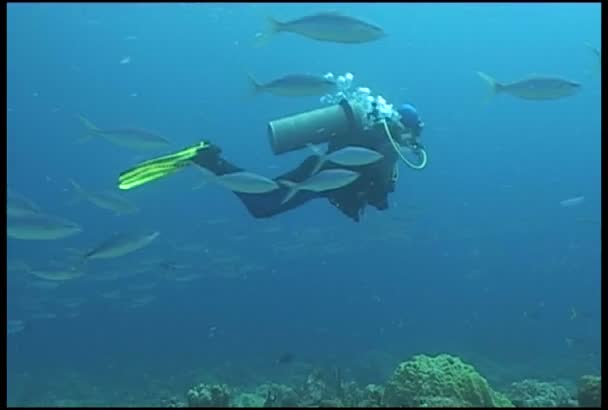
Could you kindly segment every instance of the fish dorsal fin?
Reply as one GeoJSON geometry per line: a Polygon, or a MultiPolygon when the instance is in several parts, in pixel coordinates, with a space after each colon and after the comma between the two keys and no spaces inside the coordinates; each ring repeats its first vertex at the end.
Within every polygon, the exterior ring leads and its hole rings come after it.
{"type": "Polygon", "coordinates": [[[316,174],[321,168],[326,160],[325,156],[326,158],[327,153],[323,153],[323,151],[319,147],[314,145],[310,143],[309,143],[305,145],[309,148],[313,151],[313,155],[317,156],[317,161],[314,166],[310,173],[310,177],[316,174]]]}

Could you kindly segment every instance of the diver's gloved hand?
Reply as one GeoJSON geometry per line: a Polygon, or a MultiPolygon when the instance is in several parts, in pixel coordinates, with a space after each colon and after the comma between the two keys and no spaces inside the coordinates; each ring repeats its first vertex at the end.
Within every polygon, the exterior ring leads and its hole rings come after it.
{"type": "Polygon", "coordinates": [[[200,166],[210,170],[210,171],[215,172],[221,161],[221,155],[222,151],[220,147],[210,142],[209,141],[207,146],[198,150],[196,156],[191,160],[195,163],[200,166]]]}
{"type": "Polygon", "coordinates": [[[230,173],[238,172],[243,170],[242,168],[238,167],[222,158],[222,149],[218,146],[210,142],[206,141],[206,145],[198,150],[196,156],[190,160],[199,166],[208,170],[218,176],[230,173]]]}

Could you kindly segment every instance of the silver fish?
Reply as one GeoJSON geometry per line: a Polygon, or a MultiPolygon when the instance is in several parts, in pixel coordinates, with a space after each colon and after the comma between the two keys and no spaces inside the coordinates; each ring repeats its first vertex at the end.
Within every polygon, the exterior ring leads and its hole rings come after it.
{"type": "Polygon", "coordinates": [[[321,96],[332,92],[336,86],[336,82],[330,79],[320,76],[304,74],[290,74],[265,83],[260,83],[249,74],[249,78],[252,88],[254,94],[265,92],[279,96],[297,97],[304,96],[321,96]]]}
{"type": "Polygon", "coordinates": [[[574,197],[563,200],[559,202],[560,206],[563,207],[572,207],[580,205],[585,201],[585,197],[583,196],[577,196],[579,197],[574,197]]]}
{"type": "Polygon", "coordinates": [[[50,281],[65,281],[75,279],[82,276],[85,272],[76,267],[69,267],[64,269],[55,271],[43,271],[31,269],[28,269],[27,272],[39,278],[50,281]]]}
{"type": "Polygon", "coordinates": [[[41,213],[40,207],[31,200],[20,194],[15,192],[10,189],[7,189],[7,216],[21,216],[29,214],[41,213]]]}
{"type": "Polygon", "coordinates": [[[159,236],[160,232],[142,233],[134,234],[120,234],[114,235],[91,250],[84,255],[84,260],[99,259],[105,259],[119,257],[131,253],[148,245],[152,242],[159,236]]]}
{"type": "Polygon", "coordinates": [[[295,183],[287,180],[281,180],[279,181],[290,189],[281,203],[283,204],[287,202],[300,190],[307,190],[317,192],[322,192],[343,187],[355,181],[361,174],[357,172],[343,169],[327,169],[329,170],[324,170],[299,183],[295,183]]]}
{"type": "Polygon", "coordinates": [[[260,175],[243,171],[241,172],[231,173],[222,175],[217,178],[220,184],[235,192],[246,193],[266,193],[278,189],[278,185],[275,181],[260,175]]]}
{"type": "Polygon", "coordinates": [[[109,192],[90,192],[86,191],[78,184],[74,181],[70,179],[70,182],[78,195],[100,208],[109,210],[119,215],[124,214],[133,214],[138,212],[138,208],[130,201],[123,197],[115,193],[109,192]]]}
{"type": "Polygon", "coordinates": [[[312,170],[311,175],[313,175],[320,169],[321,169],[324,163],[329,161],[342,166],[361,166],[370,164],[378,161],[382,159],[383,155],[373,150],[364,147],[356,146],[348,146],[332,152],[328,154],[324,154],[314,146],[310,145],[308,146],[320,157],[314,169],[312,170]]]}
{"type": "Polygon", "coordinates": [[[37,213],[39,214],[29,214],[18,216],[9,216],[7,219],[7,235],[13,238],[25,240],[53,240],[65,238],[81,232],[82,228],[76,223],[61,217],[45,214],[37,213]]]}
{"type": "Polygon", "coordinates": [[[25,329],[25,322],[22,320],[7,320],[7,334],[9,335],[18,333],[25,329]]]}
{"type": "Polygon", "coordinates": [[[279,188],[279,185],[274,181],[261,175],[245,171],[240,171],[219,176],[204,168],[198,167],[205,176],[205,179],[209,181],[217,184],[234,192],[245,193],[264,193],[272,191],[279,188]]]}
{"type": "Polygon", "coordinates": [[[166,148],[170,143],[166,138],[150,131],[139,129],[130,128],[118,129],[100,129],[85,117],[79,115],[79,118],[86,131],[83,140],[86,140],[92,137],[102,137],[115,144],[127,147],[132,149],[145,151],[166,148]]]}
{"type": "Polygon", "coordinates": [[[270,31],[258,38],[257,45],[261,45],[267,41],[272,35],[282,32],[291,32],[312,39],[320,41],[350,44],[370,42],[384,37],[386,34],[382,28],[358,19],[344,15],[338,12],[323,12],[284,22],[280,22],[273,18],[268,18],[270,26],[270,31]]]}
{"type": "Polygon", "coordinates": [[[502,93],[506,93],[525,100],[553,100],[558,99],[576,94],[583,87],[580,83],[557,77],[551,76],[532,76],[526,79],[509,83],[500,83],[490,76],[482,72],[476,72],[490,87],[492,94],[502,93]]]}

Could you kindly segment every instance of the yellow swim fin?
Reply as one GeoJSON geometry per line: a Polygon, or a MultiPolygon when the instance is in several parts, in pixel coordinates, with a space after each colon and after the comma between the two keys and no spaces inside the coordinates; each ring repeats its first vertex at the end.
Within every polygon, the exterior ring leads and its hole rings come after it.
{"type": "Polygon", "coordinates": [[[124,190],[128,190],[160,178],[171,174],[191,164],[191,159],[195,157],[200,150],[210,147],[209,143],[205,141],[201,141],[200,143],[177,152],[140,163],[134,167],[121,173],[119,177],[118,184],[119,189],[124,190]]]}

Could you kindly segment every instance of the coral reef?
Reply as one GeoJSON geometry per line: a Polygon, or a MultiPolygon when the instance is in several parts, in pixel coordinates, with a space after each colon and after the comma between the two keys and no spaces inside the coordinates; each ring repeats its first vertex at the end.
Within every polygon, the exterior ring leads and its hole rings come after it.
{"type": "Polygon", "coordinates": [[[383,407],[383,398],[384,388],[381,386],[370,384],[362,388],[355,381],[351,381],[342,384],[341,388],[338,391],[337,397],[344,408],[345,407],[383,407]]]}
{"type": "MultiPolygon", "coordinates": [[[[350,369],[346,369],[348,381],[344,381],[343,370],[337,367],[315,368],[310,365],[308,374],[303,373],[290,385],[268,382],[259,385],[251,384],[247,387],[230,389],[224,384],[201,383],[187,391],[187,406],[192,407],[262,407],[266,408],[323,407],[379,408],[384,407],[577,407],[599,407],[601,403],[601,378],[594,376],[583,376],[578,383],[578,402],[574,400],[570,391],[574,391],[574,386],[555,382],[545,382],[534,379],[527,379],[511,384],[505,394],[495,391],[484,377],[471,365],[454,356],[441,354],[436,356],[418,355],[399,364],[385,385],[368,384],[364,386],[353,381],[350,369]]],[[[162,407],[184,407],[186,404],[175,397],[169,397],[161,402],[162,407]]]]}
{"type": "MultiPolygon", "coordinates": [[[[253,392],[229,390],[225,385],[218,385],[200,384],[190,389],[187,394],[189,407],[263,407],[267,408],[304,407],[383,407],[382,399],[384,387],[370,384],[362,388],[352,381],[343,382],[340,370],[334,369],[328,372],[317,370],[310,373],[307,378],[294,388],[283,384],[271,383],[266,383],[259,386],[253,392]]],[[[170,404],[170,407],[181,407],[181,403],[172,398],[165,405],[170,404]]]]}
{"type": "Polygon", "coordinates": [[[172,396],[173,397],[165,398],[161,399],[160,403],[160,407],[171,408],[180,408],[187,407],[186,403],[183,402],[176,397],[172,396]]]}
{"type": "Polygon", "coordinates": [[[199,384],[188,391],[187,395],[188,407],[229,407],[230,403],[230,393],[226,385],[220,385],[216,384],[212,385],[206,384],[199,384]]]}
{"type": "Polygon", "coordinates": [[[231,407],[243,408],[256,407],[269,407],[264,405],[266,401],[264,397],[260,395],[253,393],[240,393],[232,400],[231,407]]]}
{"type": "Polygon", "coordinates": [[[584,407],[601,407],[601,378],[597,376],[586,375],[582,377],[579,381],[578,386],[578,390],[577,395],[579,406],[584,407]]]}
{"type": "Polygon", "coordinates": [[[368,384],[363,390],[363,394],[361,399],[359,401],[357,407],[363,407],[367,408],[374,407],[383,407],[383,403],[384,387],[372,384],[368,384]]]}
{"type": "Polygon", "coordinates": [[[313,370],[307,377],[303,384],[299,386],[296,390],[300,400],[298,405],[303,406],[326,407],[341,407],[348,406],[347,393],[346,389],[347,385],[343,382],[341,370],[337,368],[334,368],[329,371],[320,369],[313,370]]]}
{"type": "Polygon", "coordinates": [[[512,383],[506,395],[516,407],[573,407],[577,405],[572,399],[570,394],[565,387],[556,383],[544,382],[533,379],[527,379],[520,382],[516,382],[512,383]]]}
{"type": "Polygon", "coordinates": [[[485,379],[476,371],[474,367],[463,362],[458,358],[446,354],[442,354],[434,357],[423,355],[416,355],[413,359],[400,364],[387,384],[384,393],[384,404],[388,406],[403,407],[425,407],[429,406],[460,407],[482,406],[487,407],[513,407],[512,403],[503,395],[492,390],[485,379]]]}
{"type": "Polygon", "coordinates": [[[257,388],[257,394],[265,398],[264,407],[294,407],[298,406],[300,400],[298,395],[294,389],[286,385],[270,383],[271,384],[265,384],[257,388]]]}
{"type": "Polygon", "coordinates": [[[241,392],[235,396],[231,403],[231,407],[263,407],[267,408],[278,407],[298,407],[300,403],[300,398],[293,388],[285,385],[272,383],[259,385],[254,392],[241,392]]]}
{"type": "Polygon", "coordinates": [[[323,379],[323,375],[321,371],[315,371],[309,375],[306,381],[301,389],[301,396],[303,399],[305,405],[316,406],[320,404],[322,400],[326,399],[330,399],[332,397],[328,394],[328,388],[327,384],[323,379]]]}

